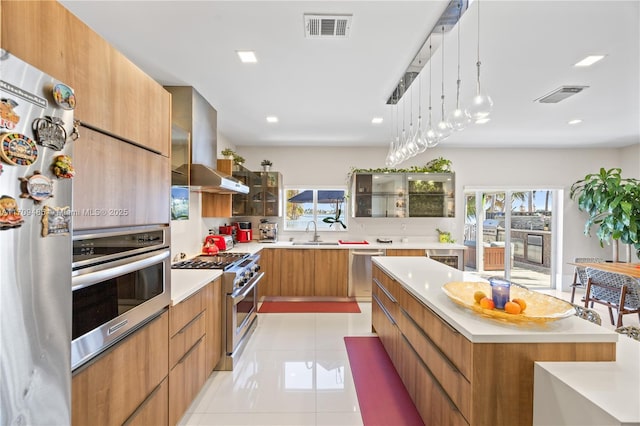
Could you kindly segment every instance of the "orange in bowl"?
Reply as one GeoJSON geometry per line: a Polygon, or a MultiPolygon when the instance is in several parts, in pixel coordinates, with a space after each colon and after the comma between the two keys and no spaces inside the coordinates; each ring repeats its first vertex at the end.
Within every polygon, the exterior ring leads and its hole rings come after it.
{"type": "Polygon", "coordinates": [[[476,302],[476,303],[480,303],[480,299],[481,300],[486,297],[486,294],[482,291],[476,291],[474,294],[474,298],[476,302]]]}
{"type": "Polygon", "coordinates": [[[512,301],[520,305],[521,311],[521,312],[525,310],[527,306],[526,302],[524,299],[518,298],[514,298],[512,301]]]}
{"type": "Polygon", "coordinates": [[[504,310],[506,313],[513,314],[520,314],[522,310],[521,305],[515,302],[515,301],[505,302],[504,310]]]}
{"type": "Polygon", "coordinates": [[[495,308],[495,304],[494,304],[493,300],[486,297],[484,297],[479,302],[481,307],[485,309],[492,310],[495,308]]]}

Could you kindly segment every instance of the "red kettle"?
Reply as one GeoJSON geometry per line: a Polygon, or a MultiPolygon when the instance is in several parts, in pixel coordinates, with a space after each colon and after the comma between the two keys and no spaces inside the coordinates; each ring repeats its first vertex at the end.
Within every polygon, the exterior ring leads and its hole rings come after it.
{"type": "Polygon", "coordinates": [[[202,254],[207,255],[215,255],[219,253],[219,249],[215,243],[215,239],[213,235],[209,235],[205,237],[204,243],[202,249],[202,254]]]}

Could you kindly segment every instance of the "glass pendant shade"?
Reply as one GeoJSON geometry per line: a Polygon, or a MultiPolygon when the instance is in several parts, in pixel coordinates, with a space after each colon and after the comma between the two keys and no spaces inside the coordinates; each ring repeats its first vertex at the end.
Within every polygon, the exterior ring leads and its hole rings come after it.
{"type": "Polygon", "coordinates": [[[453,131],[451,124],[447,121],[443,119],[437,124],[435,129],[434,129],[437,137],[439,141],[443,141],[451,135],[453,131]]]}
{"type": "Polygon", "coordinates": [[[485,94],[478,93],[472,99],[465,111],[472,120],[477,120],[487,118],[490,114],[493,106],[493,102],[490,96],[485,94]]]}
{"type": "Polygon", "coordinates": [[[454,131],[460,131],[464,129],[471,121],[471,119],[467,113],[463,109],[457,108],[451,112],[448,117],[448,121],[454,131]]]}
{"type": "Polygon", "coordinates": [[[414,143],[417,148],[417,154],[419,154],[425,152],[427,148],[427,144],[425,140],[424,134],[422,130],[423,124],[422,125],[422,120],[421,116],[418,120],[418,125],[416,131],[414,135],[414,143]]]}

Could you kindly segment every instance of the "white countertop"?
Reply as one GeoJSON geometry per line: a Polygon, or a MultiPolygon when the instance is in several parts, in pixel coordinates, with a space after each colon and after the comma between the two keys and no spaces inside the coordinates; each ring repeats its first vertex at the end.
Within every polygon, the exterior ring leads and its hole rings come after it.
{"type": "Polygon", "coordinates": [[[222,271],[213,269],[171,269],[171,301],[172,305],[176,305],[205,286],[212,281],[222,275],[222,271]]]}
{"type": "MultiPolygon", "coordinates": [[[[333,245],[316,245],[310,244],[296,245],[291,241],[278,241],[274,243],[262,243],[257,241],[249,243],[237,243],[232,251],[238,251],[244,246],[248,246],[256,244],[263,248],[294,248],[307,249],[311,248],[326,249],[360,249],[364,250],[377,249],[427,249],[450,250],[464,250],[468,247],[462,244],[452,243],[444,243],[425,241],[413,241],[403,242],[395,240],[391,243],[379,243],[374,240],[366,240],[368,244],[354,243],[340,243],[333,245]]],[[[295,240],[296,244],[305,241],[303,238],[295,240]]],[[[338,242],[335,240],[321,240],[324,242],[338,242]]],[[[350,241],[361,241],[357,239],[350,239],[350,241]]]]}
{"type": "Polygon", "coordinates": [[[444,284],[451,281],[478,281],[478,277],[452,268],[428,258],[414,257],[373,257],[373,262],[398,281],[409,291],[468,339],[475,343],[531,343],[554,342],[617,342],[619,334],[574,316],[542,324],[535,323],[519,324],[510,324],[479,316],[470,310],[455,304],[441,289],[444,284]]]}
{"type": "MultiPolygon", "coordinates": [[[[535,362],[535,393],[540,399],[550,397],[556,400],[566,424],[640,424],[640,342],[621,335],[616,346],[616,362],[535,362]],[[575,395],[568,394],[567,386],[575,395]],[[603,417],[601,410],[608,415],[603,417]],[[606,417],[611,417],[616,420],[612,421],[606,417]],[[597,408],[594,412],[593,407],[597,408]]],[[[556,403],[545,401],[537,406],[534,399],[534,424],[556,424],[558,417],[553,413],[556,403]]]]}

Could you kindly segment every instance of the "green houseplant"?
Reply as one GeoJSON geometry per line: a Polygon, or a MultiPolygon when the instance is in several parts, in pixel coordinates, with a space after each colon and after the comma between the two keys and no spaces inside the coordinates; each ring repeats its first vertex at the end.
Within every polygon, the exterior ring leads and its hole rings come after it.
{"type": "Polygon", "coordinates": [[[640,257],[640,243],[638,232],[640,225],[640,180],[622,177],[620,168],[614,168],[607,170],[601,168],[599,173],[589,174],[583,179],[577,181],[570,187],[570,199],[577,200],[579,210],[587,212],[589,216],[584,229],[585,235],[589,235],[592,227],[597,226],[596,234],[600,242],[601,247],[612,240],[614,249],[614,261],[618,260],[617,245],[618,241],[634,247],[640,257]]]}

